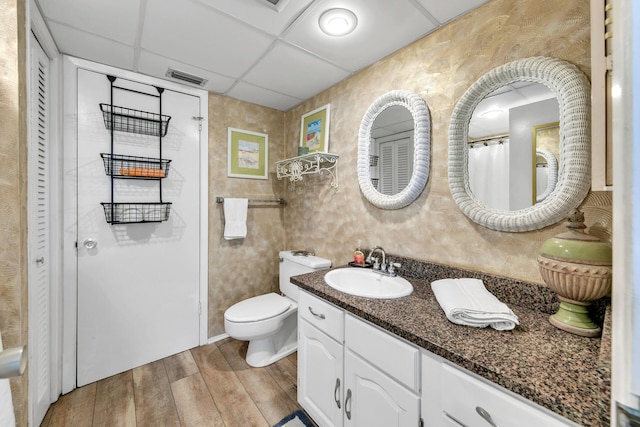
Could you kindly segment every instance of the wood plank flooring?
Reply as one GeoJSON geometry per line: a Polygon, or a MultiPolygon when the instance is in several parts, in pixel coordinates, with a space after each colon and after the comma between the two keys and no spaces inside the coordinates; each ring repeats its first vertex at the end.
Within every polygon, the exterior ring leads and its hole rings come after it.
{"type": "Polygon", "coordinates": [[[297,352],[265,368],[252,368],[245,361],[247,343],[229,338],[216,343],[196,348],[125,372],[82,387],[62,396],[51,406],[40,427],[82,426],[169,426],[186,427],[190,426],[219,427],[270,427],[295,410],[301,409],[296,401],[297,352]]]}

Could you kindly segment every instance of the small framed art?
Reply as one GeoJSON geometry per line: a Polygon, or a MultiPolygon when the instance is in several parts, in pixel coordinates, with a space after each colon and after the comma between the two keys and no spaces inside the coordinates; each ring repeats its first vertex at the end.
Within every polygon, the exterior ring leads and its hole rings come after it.
{"type": "Polygon", "coordinates": [[[302,116],[301,121],[301,134],[300,147],[308,147],[309,153],[327,153],[329,148],[330,105],[331,104],[327,104],[302,116]]]}
{"type": "Polygon", "coordinates": [[[234,128],[228,128],[228,172],[226,176],[236,178],[261,179],[268,179],[268,135],[234,128]]]}

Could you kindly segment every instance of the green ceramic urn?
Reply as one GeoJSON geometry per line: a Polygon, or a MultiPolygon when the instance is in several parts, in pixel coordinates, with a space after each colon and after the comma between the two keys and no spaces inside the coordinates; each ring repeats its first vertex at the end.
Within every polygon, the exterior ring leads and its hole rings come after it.
{"type": "Polygon", "coordinates": [[[595,337],[600,335],[601,329],[588,317],[588,307],[592,302],[609,294],[611,289],[612,255],[611,246],[596,237],[585,233],[584,214],[576,208],[567,219],[567,231],[551,238],[543,243],[538,260],[541,275],[547,286],[556,292],[560,301],[560,307],[557,313],[550,317],[550,322],[555,326],[563,330],[582,336],[595,337]]]}

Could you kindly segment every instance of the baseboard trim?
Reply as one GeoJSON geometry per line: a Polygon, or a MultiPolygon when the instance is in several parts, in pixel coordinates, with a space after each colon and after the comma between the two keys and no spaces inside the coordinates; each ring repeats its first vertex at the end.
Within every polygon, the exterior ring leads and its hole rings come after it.
{"type": "Polygon", "coordinates": [[[209,337],[207,341],[207,344],[211,344],[229,337],[230,336],[226,333],[224,333],[213,337],[209,337]]]}

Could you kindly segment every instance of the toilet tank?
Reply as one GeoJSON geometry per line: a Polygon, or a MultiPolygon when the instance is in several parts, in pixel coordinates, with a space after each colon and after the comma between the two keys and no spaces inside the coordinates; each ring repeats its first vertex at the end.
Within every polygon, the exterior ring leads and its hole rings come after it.
{"type": "Polygon", "coordinates": [[[331,267],[331,261],[314,255],[300,255],[295,253],[300,251],[281,251],[279,254],[280,259],[279,274],[280,291],[293,300],[298,301],[299,288],[290,282],[290,277],[327,269],[331,267]]]}

